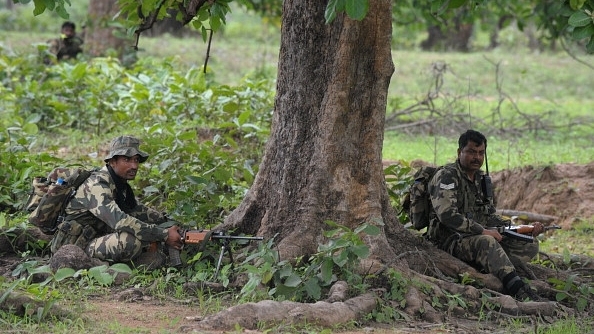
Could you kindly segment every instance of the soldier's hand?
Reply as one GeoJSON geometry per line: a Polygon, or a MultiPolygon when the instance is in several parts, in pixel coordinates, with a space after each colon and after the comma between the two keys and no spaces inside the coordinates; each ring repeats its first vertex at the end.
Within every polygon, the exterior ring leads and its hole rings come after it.
{"type": "Polygon", "coordinates": [[[544,225],[540,222],[535,222],[531,225],[533,225],[532,236],[535,237],[539,235],[545,231],[545,229],[544,225]]]}
{"type": "Polygon", "coordinates": [[[494,237],[499,243],[502,239],[502,236],[497,230],[493,229],[484,229],[482,233],[482,235],[488,235],[494,237]]]}
{"type": "Polygon", "coordinates": [[[167,229],[168,231],[168,236],[166,242],[167,245],[176,249],[181,250],[183,243],[181,235],[179,234],[177,225],[173,225],[167,229]]]}

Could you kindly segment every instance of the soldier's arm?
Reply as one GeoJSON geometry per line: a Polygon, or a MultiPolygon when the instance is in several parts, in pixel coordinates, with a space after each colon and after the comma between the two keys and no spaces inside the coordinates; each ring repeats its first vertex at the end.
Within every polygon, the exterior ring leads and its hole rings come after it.
{"type": "Polygon", "coordinates": [[[162,224],[168,220],[163,213],[149,207],[143,204],[139,203],[129,214],[138,219],[146,223],[151,224],[162,224]]]}
{"type": "Polygon", "coordinates": [[[465,212],[463,212],[462,194],[459,193],[462,191],[461,181],[455,171],[444,168],[437,172],[428,185],[431,202],[440,223],[451,229],[464,234],[481,234],[484,228],[478,223],[467,217],[465,212]]]}
{"type": "Polygon", "coordinates": [[[124,212],[117,206],[109,181],[106,177],[99,173],[90,177],[82,186],[83,196],[82,200],[88,211],[116,231],[127,232],[132,234],[141,241],[149,242],[156,241],[167,241],[168,231],[153,224],[148,224],[124,212]]]}

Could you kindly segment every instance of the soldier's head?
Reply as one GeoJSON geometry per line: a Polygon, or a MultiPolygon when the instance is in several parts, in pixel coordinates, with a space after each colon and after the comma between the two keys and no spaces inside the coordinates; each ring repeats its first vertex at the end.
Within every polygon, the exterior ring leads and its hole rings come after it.
{"type": "Polygon", "coordinates": [[[108,156],[104,160],[114,171],[117,175],[126,180],[131,180],[135,178],[139,164],[145,162],[149,157],[148,153],[144,152],[139,149],[140,142],[137,138],[130,136],[120,136],[113,139],[110,144],[108,156]]]}
{"type": "Polygon", "coordinates": [[[475,172],[480,169],[484,161],[487,145],[487,138],[481,133],[474,130],[468,130],[459,136],[458,145],[458,158],[463,169],[464,169],[468,172],[475,172]]]}
{"type": "Polygon", "coordinates": [[[73,22],[67,21],[63,23],[61,27],[61,32],[65,37],[66,38],[72,38],[75,34],[76,26],[73,22]]]}

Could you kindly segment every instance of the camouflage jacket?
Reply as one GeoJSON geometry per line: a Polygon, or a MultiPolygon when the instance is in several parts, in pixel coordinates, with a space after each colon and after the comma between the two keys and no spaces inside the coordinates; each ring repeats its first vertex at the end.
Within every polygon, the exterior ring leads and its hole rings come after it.
{"type": "Polygon", "coordinates": [[[70,59],[75,59],[79,53],[83,52],[82,48],[83,40],[76,36],[69,38],[57,38],[49,41],[49,52],[50,52],[56,55],[57,60],[70,59]]]}
{"type": "Polygon", "coordinates": [[[129,232],[142,242],[163,241],[167,240],[168,230],[156,225],[166,222],[167,218],[161,213],[142,204],[138,204],[131,210],[127,212],[122,211],[116,203],[116,186],[109,173],[106,166],[100,170],[93,172],[89,178],[79,187],[75,195],[66,208],[66,221],[75,221],[84,226],[91,226],[95,231],[97,237],[116,232],[129,232]]]}
{"type": "Polygon", "coordinates": [[[433,209],[430,215],[431,219],[428,236],[435,242],[443,243],[456,233],[461,236],[482,234],[483,228],[489,226],[500,226],[506,223],[503,218],[495,214],[495,208],[492,203],[487,200],[482,192],[481,181],[483,172],[479,171],[474,181],[469,179],[458,161],[446,165],[434,175],[428,184],[428,189],[433,209]]]}

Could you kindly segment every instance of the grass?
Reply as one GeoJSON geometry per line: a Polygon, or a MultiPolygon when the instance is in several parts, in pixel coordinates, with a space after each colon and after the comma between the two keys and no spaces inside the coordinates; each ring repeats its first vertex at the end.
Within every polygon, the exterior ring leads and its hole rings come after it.
{"type": "MultiPolygon", "coordinates": [[[[525,52],[511,53],[502,51],[467,53],[437,53],[395,50],[393,54],[395,70],[389,89],[389,99],[399,99],[409,104],[424,97],[436,80],[430,72],[434,63],[447,64],[443,77],[442,93],[459,97],[457,108],[468,115],[469,123],[485,117],[495,127],[498,119],[491,119],[500,96],[495,83],[498,79],[503,90],[524,114],[543,115],[557,130],[528,133],[519,138],[515,135],[497,136],[485,132],[490,142],[489,168],[494,171],[528,165],[541,165],[563,163],[589,163],[594,155],[592,140],[593,121],[590,115],[594,100],[590,92],[594,82],[593,71],[562,53],[547,53],[537,54],[525,52]],[[581,119],[580,124],[572,125],[568,120],[581,119]],[[494,64],[499,64],[498,74],[494,64]]],[[[230,19],[224,33],[215,34],[208,61],[208,69],[214,74],[217,81],[224,84],[234,84],[250,73],[258,72],[268,76],[276,76],[276,65],[280,40],[277,28],[260,23],[259,17],[238,15],[236,20],[230,19]]],[[[457,134],[437,135],[388,131],[385,135],[383,154],[385,160],[406,160],[421,159],[438,165],[455,159],[457,134]]],[[[206,59],[207,46],[198,35],[189,38],[181,39],[166,36],[162,38],[141,37],[139,45],[140,49],[139,57],[174,57],[182,67],[202,67],[206,59]]],[[[0,31],[0,37],[8,49],[21,53],[35,53],[34,44],[52,38],[52,33],[32,33],[0,31]]],[[[510,123],[522,121],[508,99],[501,107],[501,113],[510,123]]]]}

